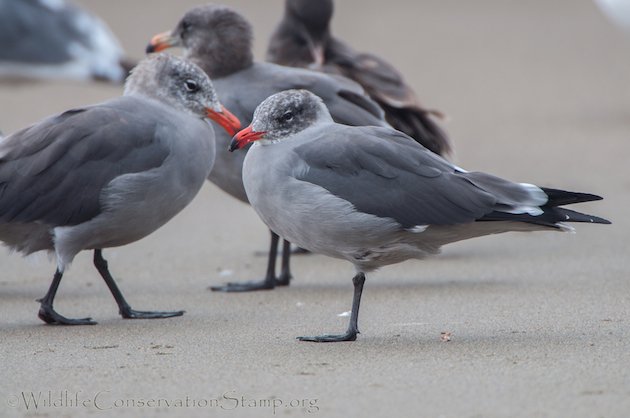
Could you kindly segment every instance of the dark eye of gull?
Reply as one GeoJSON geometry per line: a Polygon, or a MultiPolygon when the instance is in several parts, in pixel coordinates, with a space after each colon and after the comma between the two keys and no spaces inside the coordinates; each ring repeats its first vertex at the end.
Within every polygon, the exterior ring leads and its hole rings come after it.
{"type": "Polygon", "coordinates": [[[198,83],[193,80],[189,79],[185,81],[185,86],[188,92],[195,92],[199,90],[199,88],[198,83]]]}
{"type": "Polygon", "coordinates": [[[188,20],[184,20],[181,24],[181,33],[183,37],[189,30],[191,26],[191,24],[188,20]]]}
{"type": "Polygon", "coordinates": [[[289,122],[293,120],[294,116],[294,114],[292,111],[288,111],[281,115],[279,119],[282,123],[284,123],[289,122]]]}

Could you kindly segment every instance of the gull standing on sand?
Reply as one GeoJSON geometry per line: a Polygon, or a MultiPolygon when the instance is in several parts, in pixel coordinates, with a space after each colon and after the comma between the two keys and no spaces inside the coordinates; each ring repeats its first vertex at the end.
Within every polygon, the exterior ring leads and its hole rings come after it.
{"type": "Polygon", "coordinates": [[[46,249],[56,255],[57,269],[48,292],[40,301],[39,318],[50,324],[79,325],[96,324],[90,318],[70,319],[58,314],[53,308],[53,302],[62,276],[78,252],[82,250],[94,250],[94,265],[107,284],[118,305],[122,318],[163,318],[182,315],[184,311],[168,312],[134,311],[125,300],[110,273],[102,252],[103,248],[121,246],[141,239],[159,228],[189,204],[200,189],[211,168],[215,155],[213,131],[206,118],[217,120],[232,133],[241,128],[238,122],[220,103],[207,75],[194,64],[172,56],[161,54],[140,62],[126,82],[124,96],[100,104],[69,110],[57,116],[53,116],[4,138],[0,143],[0,239],[13,250],[26,254],[46,249]]]}
{"type": "MultiPolygon", "coordinates": [[[[308,89],[322,98],[337,122],[350,125],[370,125],[389,126],[380,107],[367,96],[359,85],[344,77],[335,77],[309,70],[279,66],[271,63],[254,62],[252,52],[252,28],[247,20],[231,8],[212,4],[196,7],[186,12],[173,30],[154,36],[147,47],[147,53],[154,52],[181,45],[184,50],[184,56],[199,65],[210,76],[223,103],[245,124],[251,121],[255,109],[263,100],[275,93],[289,89],[298,88],[308,89]]],[[[217,154],[214,168],[208,179],[232,196],[244,202],[248,202],[242,180],[242,167],[245,154],[230,155],[227,150],[232,137],[220,130],[216,130],[217,154]]],[[[213,290],[228,291],[244,291],[270,289],[277,285],[288,285],[291,277],[289,268],[290,246],[286,240],[283,246],[282,270],[277,280],[275,273],[278,236],[272,232],[267,271],[264,280],[241,283],[229,283],[225,286],[213,287],[213,290]]]]}
{"type": "Polygon", "coordinates": [[[281,92],[267,99],[257,108],[251,125],[234,136],[230,149],[235,150],[253,142],[244,163],[243,180],[251,204],[270,229],[294,243],[313,252],[347,260],[355,266],[353,305],[348,330],[343,334],[299,338],[304,341],[327,342],[355,340],[358,332],[358,311],[366,273],[383,266],[438,253],[442,245],[470,238],[511,231],[565,231],[573,230],[562,222],[610,223],[604,219],[558,207],[562,205],[602,199],[596,195],[543,188],[531,184],[515,183],[485,173],[464,171],[412,141],[404,134],[390,128],[345,126],[335,123],[321,99],[306,90],[281,92]]]}

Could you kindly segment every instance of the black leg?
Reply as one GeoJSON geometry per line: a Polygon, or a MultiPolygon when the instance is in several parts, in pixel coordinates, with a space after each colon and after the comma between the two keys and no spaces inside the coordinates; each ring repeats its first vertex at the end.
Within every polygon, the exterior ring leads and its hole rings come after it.
{"type": "Polygon", "coordinates": [[[288,286],[292,277],[290,270],[291,246],[290,242],[283,240],[282,260],[281,271],[280,275],[275,283],[278,286],[288,286]]]}
{"type": "Polygon", "coordinates": [[[40,304],[40,309],[38,315],[38,317],[48,324],[61,325],[93,325],[97,323],[90,319],[92,318],[71,319],[64,317],[56,312],[53,307],[53,302],[59,285],[63,275],[57,268],[52,282],[46,295],[42,298],[37,300],[40,304]]]}
{"type": "Polygon", "coordinates": [[[117,303],[119,307],[119,311],[122,317],[128,319],[144,319],[165,318],[183,315],[184,311],[139,311],[133,310],[124,298],[109,271],[107,262],[102,256],[102,250],[97,248],[94,252],[94,257],[93,261],[96,268],[104,280],[117,303]]]}
{"type": "Polygon", "coordinates": [[[345,334],[337,335],[330,335],[298,337],[297,339],[301,341],[322,342],[331,342],[352,341],[356,340],[357,334],[359,333],[358,326],[358,318],[359,308],[365,277],[364,273],[359,273],[352,278],[354,288],[353,301],[350,321],[349,326],[345,334]]]}
{"type": "Polygon", "coordinates": [[[231,282],[221,286],[212,286],[211,290],[215,291],[230,292],[243,292],[261,290],[267,290],[274,289],[276,283],[275,272],[275,268],[278,246],[279,236],[272,231],[271,231],[271,240],[268,261],[266,276],[263,280],[243,282],[240,283],[236,282],[231,282]]]}

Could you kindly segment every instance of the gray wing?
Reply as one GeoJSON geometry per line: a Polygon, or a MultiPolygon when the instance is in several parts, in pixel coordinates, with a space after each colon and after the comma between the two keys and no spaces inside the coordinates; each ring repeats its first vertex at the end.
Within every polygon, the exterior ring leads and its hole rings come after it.
{"type": "Polygon", "coordinates": [[[18,78],[47,78],[52,77],[83,78],[90,77],[96,80],[122,82],[136,63],[124,58],[121,46],[109,29],[99,18],[65,0],[0,0],[0,73],[18,78]],[[65,64],[71,64],[71,71],[65,64]]]}
{"type": "Polygon", "coordinates": [[[544,204],[547,199],[543,192],[537,193],[520,184],[514,183],[483,173],[466,173],[420,146],[404,134],[387,128],[365,127],[345,127],[337,126],[334,131],[323,130],[316,139],[294,149],[295,153],[306,162],[308,169],[297,175],[298,179],[321,186],[337,196],[353,204],[359,211],[382,217],[394,218],[404,229],[419,225],[444,225],[473,222],[496,210],[511,210],[516,207],[544,204]]]}
{"type": "MultiPolygon", "coordinates": [[[[257,63],[248,69],[223,78],[219,78],[213,81],[218,94],[223,104],[240,119],[243,124],[250,124],[256,107],[268,97],[279,92],[291,89],[306,89],[321,97],[329,109],[332,116],[335,121],[342,124],[356,126],[390,126],[385,120],[383,110],[364,93],[363,89],[357,84],[343,77],[337,77],[298,68],[286,67],[269,63],[257,63]]],[[[224,136],[220,130],[214,130],[220,136],[224,136]]]]}
{"type": "Polygon", "coordinates": [[[89,49],[88,39],[84,30],[89,30],[90,25],[81,29],[76,23],[81,11],[77,7],[64,4],[58,8],[53,8],[39,0],[0,0],[0,60],[16,62],[55,64],[64,62],[73,59],[69,47],[69,43],[75,43],[89,49]]]}
{"type": "Polygon", "coordinates": [[[370,99],[361,86],[345,77],[323,74],[308,70],[279,66],[272,64],[265,64],[275,71],[276,76],[272,78],[273,87],[277,92],[292,89],[306,89],[321,97],[327,106],[334,120],[342,124],[356,126],[388,126],[384,119],[384,113],[377,103],[370,99]]]}
{"type": "Polygon", "coordinates": [[[60,115],[52,117],[3,139],[0,143],[0,222],[41,222],[53,225],[75,225],[86,221],[101,213],[100,195],[103,188],[113,179],[123,174],[140,172],[160,166],[168,156],[169,150],[166,145],[156,141],[156,131],[165,129],[152,117],[147,118],[134,100],[122,98],[100,105],[67,111],[60,115]]]}

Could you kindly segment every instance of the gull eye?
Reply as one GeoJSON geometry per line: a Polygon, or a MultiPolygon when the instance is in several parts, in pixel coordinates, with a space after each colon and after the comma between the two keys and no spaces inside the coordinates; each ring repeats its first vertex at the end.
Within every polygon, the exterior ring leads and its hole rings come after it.
{"type": "Polygon", "coordinates": [[[288,111],[279,117],[281,118],[279,118],[282,123],[286,123],[292,121],[294,118],[294,114],[292,111],[288,111]]]}
{"type": "Polygon", "coordinates": [[[196,81],[189,79],[185,81],[185,87],[187,91],[191,92],[195,92],[199,90],[199,86],[196,81]]]}
{"type": "Polygon", "coordinates": [[[191,24],[188,20],[186,20],[181,23],[181,30],[182,34],[183,34],[187,33],[190,29],[192,25],[191,24]]]}

